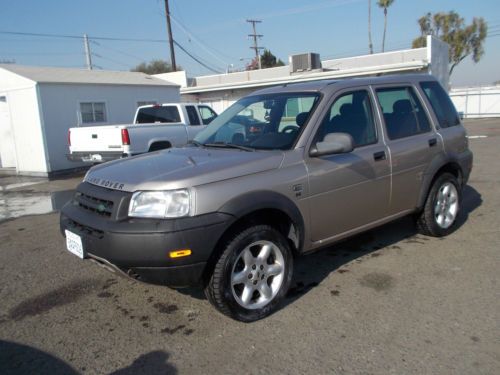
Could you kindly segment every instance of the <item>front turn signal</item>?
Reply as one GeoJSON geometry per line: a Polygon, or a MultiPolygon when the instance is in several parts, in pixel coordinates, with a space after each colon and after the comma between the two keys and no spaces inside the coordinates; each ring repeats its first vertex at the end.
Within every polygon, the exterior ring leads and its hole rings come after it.
{"type": "Polygon", "coordinates": [[[178,250],[169,252],[170,259],[171,258],[178,258],[183,257],[190,256],[192,252],[190,249],[185,249],[181,250],[178,250]]]}

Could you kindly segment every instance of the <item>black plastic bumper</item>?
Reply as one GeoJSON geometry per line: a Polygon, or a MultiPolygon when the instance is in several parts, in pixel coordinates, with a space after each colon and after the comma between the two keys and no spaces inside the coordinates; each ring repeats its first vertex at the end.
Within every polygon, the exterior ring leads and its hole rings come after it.
{"type": "MultiPolygon", "coordinates": [[[[145,281],[179,287],[198,284],[201,279],[206,264],[219,239],[233,217],[227,214],[218,213],[175,219],[144,219],[115,217],[115,212],[108,218],[83,207],[75,199],[62,208],[60,218],[61,231],[65,236],[65,229],[81,236],[85,258],[91,258],[110,267],[115,267],[127,274],[145,281]],[[172,259],[168,256],[171,251],[189,249],[193,252],[190,256],[172,259]]],[[[107,189],[101,189],[107,194],[117,194],[121,200],[120,207],[127,201],[123,192],[114,192],[107,189]]]]}

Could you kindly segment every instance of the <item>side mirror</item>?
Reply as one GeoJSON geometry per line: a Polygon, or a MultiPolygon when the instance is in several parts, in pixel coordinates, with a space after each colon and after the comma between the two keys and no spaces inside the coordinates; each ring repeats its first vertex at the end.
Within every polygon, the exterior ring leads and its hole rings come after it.
{"type": "Polygon", "coordinates": [[[332,154],[349,153],[354,149],[354,144],[353,139],[351,135],[346,133],[331,133],[327,134],[321,142],[317,142],[316,145],[311,148],[310,152],[310,156],[315,157],[332,154]]]}

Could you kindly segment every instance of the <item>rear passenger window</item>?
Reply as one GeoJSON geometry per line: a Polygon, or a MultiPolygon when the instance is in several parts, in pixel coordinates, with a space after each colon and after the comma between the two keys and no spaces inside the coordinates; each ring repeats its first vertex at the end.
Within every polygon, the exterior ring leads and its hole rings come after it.
{"type": "Polygon", "coordinates": [[[435,81],[431,81],[427,82],[423,82],[420,84],[435,113],[439,123],[440,127],[444,128],[460,124],[459,117],[451,100],[440,84],[435,81]]]}
{"type": "Polygon", "coordinates": [[[391,140],[407,137],[417,134],[424,133],[430,131],[430,123],[422,105],[416,95],[413,89],[409,87],[401,87],[397,88],[386,88],[377,90],[377,95],[383,114],[388,136],[391,140]]]}
{"type": "Polygon", "coordinates": [[[194,106],[186,106],[186,110],[188,115],[190,125],[200,125],[200,121],[197,114],[196,110],[194,106]]]}
{"type": "Polygon", "coordinates": [[[338,132],[347,133],[351,135],[354,141],[354,146],[357,147],[375,143],[377,139],[373,117],[372,108],[368,92],[364,90],[360,90],[342,95],[333,103],[328,114],[324,119],[319,130],[317,141],[322,141],[327,134],[338,132]]]}

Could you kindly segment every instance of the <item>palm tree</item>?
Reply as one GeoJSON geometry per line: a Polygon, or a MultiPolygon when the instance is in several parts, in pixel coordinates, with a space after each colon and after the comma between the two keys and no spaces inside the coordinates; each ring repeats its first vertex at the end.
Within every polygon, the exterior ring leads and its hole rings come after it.
{"type": "Polygon", "coordinates": [[[394,1],[395,0],[378,0],[377,3],[377,4],[379,7],[384,9],[384,28],[383,37],[382,48],[382,52],[384,52],[385,48],[385,43],[387,24],[387,11],[388,7],[390,7],[394,1]]]}
{"type": "Polygon", "coordinates": [[[370,54],[373,54],[373,48],[371,30],[371,0],[368,0],[368,30],[369,46],[369,50],[370,54]]]}

